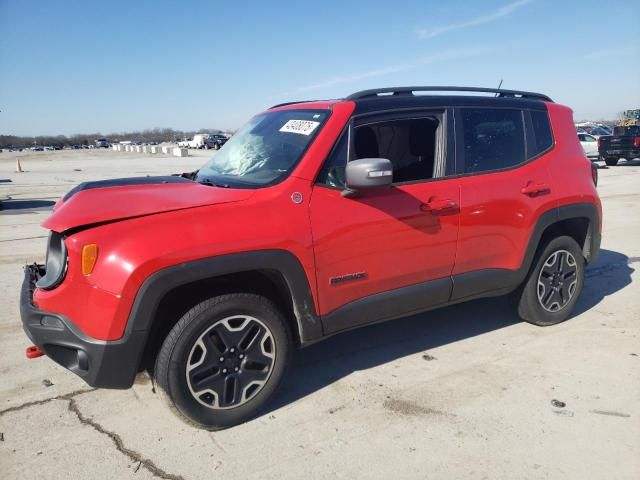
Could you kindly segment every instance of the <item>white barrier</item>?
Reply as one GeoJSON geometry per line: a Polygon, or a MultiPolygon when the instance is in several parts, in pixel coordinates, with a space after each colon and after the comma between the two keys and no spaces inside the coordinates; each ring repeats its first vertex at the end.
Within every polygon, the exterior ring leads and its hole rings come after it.
{"type": "Polygon", "coordinates": [[[179,157],[187,157],[188,155],[188,149],[184,148],[177,147],[173,149],[173,155],[179,157]]]}
{"type": "Polygon", "coordinates": [[[172,155],[180,157],[184,157],[188,156],[188,149],[179,147],[170,146],[161,146],[157,145],[155,146],[147,145],[143,146],[124,144],[113,144],[111,148],[115,151],[132,152],[143,153],[160,154],[160,153],[172,155]]]}

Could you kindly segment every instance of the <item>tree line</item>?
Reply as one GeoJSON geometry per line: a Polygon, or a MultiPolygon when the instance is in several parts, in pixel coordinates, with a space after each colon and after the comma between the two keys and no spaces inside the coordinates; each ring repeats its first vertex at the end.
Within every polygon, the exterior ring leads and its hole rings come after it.
{"type": "Polygon", "coordinates": [[[30,147],[35,145],[46,146],[62,147],[66,145],[93,145],[96,139],[104,137],[114,143],[122,141],[139,141],[143,143],[159,142],[173,142],[185,138],[192,138],[195,134],[200,133],[215,134],[224,132],[217,129],[202,129],[195,131],[185,131],[168,128],[156,128],[141,131],[114,133],[107,135],[100,133],[78,134],[68,136],[64,135],[50,136],[26,136],[0,135],[0,148],[23,147],[30,147]]]}

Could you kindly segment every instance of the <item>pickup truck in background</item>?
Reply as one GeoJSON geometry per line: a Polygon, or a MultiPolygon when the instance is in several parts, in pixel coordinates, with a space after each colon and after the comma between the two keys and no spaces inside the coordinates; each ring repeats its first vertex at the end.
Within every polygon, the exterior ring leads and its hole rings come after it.
{"type": "Polygon", "coordinates": [[[205,148],[212,148],[216,150],[217,150],[222,146],[228,141],[228,137],[224,135],[220,134],[215,134],[213,135],[209,135],[205,148]]]}
{"type": "Polygon", "coordinates": [[[614,128],[613,135],[603,135],[598,138],[598,151],[600,158],[604,160],[607,166],[616,166],[620,158],[624,158],[628,160],[635,158],[640,158],[640,125],[632,125],[630,126],[617,126],[614,128]]]}

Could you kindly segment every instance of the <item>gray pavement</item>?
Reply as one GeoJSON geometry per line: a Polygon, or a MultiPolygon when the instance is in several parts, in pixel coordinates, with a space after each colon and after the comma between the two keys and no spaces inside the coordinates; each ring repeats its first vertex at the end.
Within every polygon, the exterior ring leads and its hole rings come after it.
{"type": "Polygon", "coordinates": [[[79,182],[84,180],[189,171],[205,162],[209,152],[194,152],[188,159],[104,151],[19,153],[24,173],[14,173],[16,154],[0,153],[0,199],[12,198],[0,214],[0,478],[86,479],[139,478],[192,479],[219,478],[258,479],[342,478],[519,479],[640,479],[640,291],[638,287],[640,260],[640,161],[621,162],[619,166],[600,170],[600,191],[604,209],[603,249],[599,261],[588,269],[585,287],[575,315],[562,325],[542,329],[520,322],[505,298],[481,300],[346,333],[300,351],[295,358],[295,366],[276,401],[265,415],[241,426],[215,433],[196,430],[175,419],[160,403],[148,377],[140,374],[133,389],[124,391],[92,390],[77,377],[45,358],[26,360],[23,351],[29,343],[20,326],[18,303],[23,263],[44,260],[46,231],[39,226],[47,214],[47,206],[79,182]],[[564,408],[552,405],[553,399],[565,404],[564,408]]]}

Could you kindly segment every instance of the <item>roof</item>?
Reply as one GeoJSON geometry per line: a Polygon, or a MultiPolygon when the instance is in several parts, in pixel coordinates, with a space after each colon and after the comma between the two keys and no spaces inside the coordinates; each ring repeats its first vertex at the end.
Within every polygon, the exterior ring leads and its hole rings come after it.
{"type": "Polygon", "coordinates": [[[509,106],[515,108],[545,109],[544,102],[553,102],[548,96],[540,93],[512,90],[472,87],[440,86],[414,86],[410,87],[392,87],[359,91],[352,94],[341,100],[319,100],[291,102],[275,105],[270,109],[315,108],[330,108],[335,103],[341,101],[352,101],[356,103],[356,113],[402,108],[456,106],[509,106]],[[442,95],[441,92],[486,93],[495,95],[442,95]],[[415,95],[415,92],[428,92],[425,94],[415,95]],[[434,94],[429,92],[439,92],[434,94]]]}

